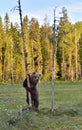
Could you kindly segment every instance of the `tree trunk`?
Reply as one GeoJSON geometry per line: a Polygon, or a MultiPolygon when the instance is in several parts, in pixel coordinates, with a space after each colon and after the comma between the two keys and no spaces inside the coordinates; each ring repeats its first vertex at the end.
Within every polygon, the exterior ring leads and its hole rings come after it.
{"type": "Polygon", "coordinates": [[[76,64],[75,62],[76,66],[76,81],[78,78],[78,73],[77,60],[77,46],[76,35],[77,37],[76,31],[76,27],[75,30],[75,44],[76,48],[75,53],[75,60],[76,64]]]}
{"type": "Polygon", "coordinates": [[[52,50],[52,112],[54,112],[54,85],[55,75],[54,77],[55,73],[55,60],[54,60],[56,56],[56,49],[55,48],[56,40],[55,27],[55,21],[56,23],[55,14],[56,9],[55,7],[54,14],[54,22],[53,33],[53,37],[52,50]]]}
{"type": "MultiPolygon", "coordinates": [[[[18,2],[19,8],[18,6],[20,18],[21,30],[22,39],[23,43],[23,47],[24,57],[25,66],[26,74],[27,81],[27,85],[30,87],[29,79],[28,74],[28,68],[27,55],[25,42],[24,33],[23,25],[22,18],[22,12],[20,2],[20,0],[18,0],[18,2]]],[[[31,97],[30,92],[29,95],[29,106],[32,106],[31,97]]]]}
{"type": "Polygon", "coordinates": [[[52,57],[52,113],[54,110],[54,62],[55,50],[55,45],[53,44],[52,57]]]}

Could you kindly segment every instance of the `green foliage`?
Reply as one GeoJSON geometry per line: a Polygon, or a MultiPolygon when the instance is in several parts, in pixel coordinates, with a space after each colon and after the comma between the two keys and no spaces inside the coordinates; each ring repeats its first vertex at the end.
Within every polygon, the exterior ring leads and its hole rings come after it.
{"type": "Polygon", "coordinates": [[[29,72],[32,72],[32,60],[31,51],[31,47],[29,37],[29,31],[28,22],[28,18],[29,17],[25,16],[23,21],[24,33],[25,42],[26,46],[26,50],[28,55],[27,59],[28,63],[28,68],[29,72]]]}
{"type": "Polygon", "coordinates": [[[31,51],[32,63],[32,67],[33,71],[35,71],[41,74],[42,74],[42,55],[41,50],[40,35],[40,29],[38,21],[34,18],[32,18],[30,22],[29,32],[30,36],[31,51]]]}
{"type": "Polygon", "coordinates": [[[4,32],[3,27],[2,18],[0,16],[0,81],[1,81],[3,73],[2,68],[3,57],[2,52],[3,45],[4,37],[4,32]]]}
{"type": "Polygon", "coordinates": [[[58,46],[57,53],[57,60],[59,67],[59,69],[58,76],[65,80],[74,80],[75,78],[76,72],[76,68],[78,72],[77,75],[79,79],[80,76],[80,79],[82,74],[81,71],[81,64],[78,60],[79,60],[79,45],[78,47],[79,40],[81,36],[82,32],[82,22],[78,22],[74,24],[76,25],[72,25],[68,20],[67,13],[66,15],[67,11],[65,9],[64,7],[62,11],[64,19],[60,19],[60,27],[57,39],[58,46]],[[77,65],[76,66],[76,62],[77,60],[77,65]]]}
{"type": "MultiPolygon", "coordinates": [[[[82,22],[78,22],[73,25],[72,24],[69,20],[68,17],[67,10],[64,6],[62,9],[63,18],[60,18],[59,25],[59,30],[56,30],[56,41],[57,45],[56,52],[55,63],[55,79],[71,80],[75,80],[76,78],[76,71],[77,73],[77,79],[82,79],[82,30],[82,22]],[[77,54],[76,56],[76,52],[77,50],[77,54]]],[[[23,20],[24,32],[24,38],[26,46],[27,55],[28,67],[29,73],[35,71],[41,74],[42,76],[41,75],[43,81],[50,81],[52,76],[52,50],[53,34],[52,29],[48,21],[46,16],[45,18],[44,23],[41,27],[38,21],[34,18],[33,18],[29,21],[27,16],[25,16],[23,20]]],[[[20,27],[17,23],[13,24],[9,19],[8,13],[7,12],[4,18],[4,25],[0,16],[0,20],[0,68],[0,82],[7,83],[17,83],[22,81],[22,80],[25,76],[24,59],[22,41],[20,29],[20,27]]]]}
{"type": "Polygon", "coordinates": [[[52,31],[51,28],[50,28],[48,23],[44,23],[44,26],[41,27],[41,44],[42,58],[43,62],[42,71],[43,77],[42,78],[45,82],[47,79],[47,81],[51,80],[51,73],[52,59],[52,46],[51,39],[50,39],[52,35],[52,31]]]}

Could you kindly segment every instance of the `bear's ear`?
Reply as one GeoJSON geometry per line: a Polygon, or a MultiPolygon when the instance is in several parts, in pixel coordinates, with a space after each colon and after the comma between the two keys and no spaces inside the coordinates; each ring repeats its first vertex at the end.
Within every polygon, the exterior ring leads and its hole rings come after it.
{"type": "Polygon", "coordinates": [[[41,77],[41,74],[39,74],[39,77],[41,77]]]}
{"type": "Polygon", "coordinates": [[[34,74],[36,74],[36,72],[31,73],[34,74]]]}

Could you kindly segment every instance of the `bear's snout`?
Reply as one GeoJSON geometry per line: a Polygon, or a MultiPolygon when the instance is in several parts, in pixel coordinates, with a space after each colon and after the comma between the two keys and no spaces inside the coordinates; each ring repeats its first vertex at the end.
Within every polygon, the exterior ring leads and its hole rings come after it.
{"type": "Polygon", "coordinates": [[[36,79],[37,83],[39,81],[39,77],[37,77],[36,79]]]}

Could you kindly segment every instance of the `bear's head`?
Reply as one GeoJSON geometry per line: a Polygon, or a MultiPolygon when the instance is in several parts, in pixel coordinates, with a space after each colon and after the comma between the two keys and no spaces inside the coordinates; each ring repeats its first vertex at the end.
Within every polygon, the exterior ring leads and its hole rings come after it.
{"type": "Polygon", "coordinates": [[[33,72],[33,73],[29,75],[29,79],[31,84],[37,85],[37,83],[38,83],[41,76],[41,75],[35,72],[33,72]]]}

